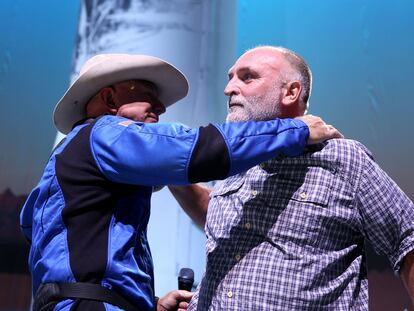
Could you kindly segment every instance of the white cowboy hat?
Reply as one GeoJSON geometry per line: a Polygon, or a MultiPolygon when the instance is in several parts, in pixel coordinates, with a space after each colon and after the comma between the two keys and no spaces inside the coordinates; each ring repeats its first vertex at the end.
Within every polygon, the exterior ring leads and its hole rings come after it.
{"type": "Polygon", "coordinates": [[[187,95],[189,86],[186,78],[182,72],[172,65],[165,61],[155,57],[144,55],[112,54],[102,54],[90,58],[83,66],[79,76],[69,88],[57,104],[54,110],[53,117],[56,128],[61,132],[65,134],[71,131],[74,124],[80,120],[86,118],[85,106],[89,99],[96,94],[102,88],[121,81],[140,79],[154,83],[157,87],[159,94],[159,100],[167,107],[173,104],[187,95]]]}

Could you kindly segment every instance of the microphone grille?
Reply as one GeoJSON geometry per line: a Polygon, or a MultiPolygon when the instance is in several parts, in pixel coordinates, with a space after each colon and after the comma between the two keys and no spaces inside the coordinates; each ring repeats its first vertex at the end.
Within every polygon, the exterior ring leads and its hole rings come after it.
{"type": "Polygon", "coordinates": [[[194,271],[192,269],[188,268],[181,268],[179,274],[179,278],[188,279],[189,279],[193,280],[194,278],[194,271]]]}

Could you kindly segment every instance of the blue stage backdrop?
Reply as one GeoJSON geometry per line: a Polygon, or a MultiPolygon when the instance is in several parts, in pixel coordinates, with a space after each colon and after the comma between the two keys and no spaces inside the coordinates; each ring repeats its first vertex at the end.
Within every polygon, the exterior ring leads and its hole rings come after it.
{"type": "Polygon", "coordinates": [[[68,84],[79,14],[79,1],[60,1],[2,0],[0,5],[0,103],[2,110],[0,114],[0,311],[29,311],[31,296],[30,280],[27,265],[27,243],[23,238],[18,223],[19,212],[27,194],[37,182],[53,146],[56,134],[51,118],[52,112],[55,104],[65,90],[68,84]]]}

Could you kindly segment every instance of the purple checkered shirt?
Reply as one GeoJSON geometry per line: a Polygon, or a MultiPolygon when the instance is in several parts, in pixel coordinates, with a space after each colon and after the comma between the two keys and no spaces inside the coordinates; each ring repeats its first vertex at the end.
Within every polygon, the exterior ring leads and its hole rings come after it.
{"type": "Polygon", "coordinates": [[[231,177],[217,184],[211,194],[206,226],[207,242],[207,268],[202,282],[189,306],[190,310],[368,310],[368,284],[363,240],[369,240],[377,252],[386,255],[395,271],[399,271],[402,260],[406,254],[414,248],[414,207],[412,202],[372,159],[367,149],[355,140],[332,140],[317,150],[309,151],[300,157],[273,159],[251,169],[245,173],[231,177]]]}

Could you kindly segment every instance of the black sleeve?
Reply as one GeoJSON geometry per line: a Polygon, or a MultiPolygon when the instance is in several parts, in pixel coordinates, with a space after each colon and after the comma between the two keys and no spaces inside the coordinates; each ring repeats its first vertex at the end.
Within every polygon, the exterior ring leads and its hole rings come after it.
{"type": "Polygon", "coordinates": [[[189,181],[192,183],[222,179],[227,178],[230,168],[230,159],[228,149],[223,137],[217,128],[210,124],[205,127],[200,127],[198,140],[197,141],[190,161],[189,170],[189,181]]]}

